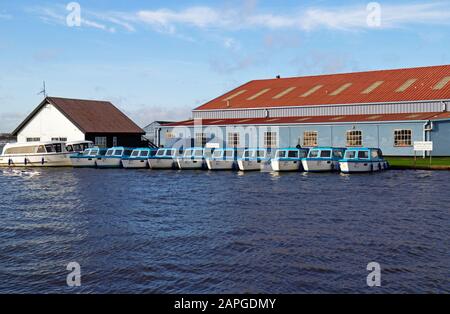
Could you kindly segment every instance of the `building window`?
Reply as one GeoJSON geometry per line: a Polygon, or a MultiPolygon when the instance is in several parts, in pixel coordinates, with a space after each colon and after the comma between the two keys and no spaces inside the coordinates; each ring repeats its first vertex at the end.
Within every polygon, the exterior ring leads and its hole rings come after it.
{"type": "Polygon", "coordinates": [[[314,147],[318,146],[318,132],[316,131],[306,131],[304,132],[303,145],[305,147],[314,147]]]}
{"type": "Polygon", "coordinates": [[[351,131],[347,131],[347,147],[358,147],[362,146],[363,143],[362,138],[362,131],[359,131],[353,130],[351,131]]]}
{"type": "Polygon", "coordinates": [[[169,140],[172,139],[176,138],[176,134],[172,132],[168,132],[165,134],[165,138],[169,140]]]}
{"type": "Polygon", "coordinates": [[[277,146],[277,133],[275,132],[265,132],[264,135],[264,147],[267,148],[276,148],[277,146]]]}
{"type": "Polygon", "coordinates": [[[39,142],[40,140],[40,138],[38,137],[29,137],[31,138],[26,138],[26,141],[29,142],[39,142]]]}
{"type": "Polygon", "coordinates": [[[231,147],[238,147],[240,144],[240,138],[239,133],[230,132],[232,133],[228,133],[228,146],[231,147]]]}
{"type": "Polygon", "coordinates": [[[207,142],[207,137],[205,133],[196,133],[195,136],[195,145],[199,147],[205,147],[207,142]]]}
{"type": "Polygon", "coordinates": [[[67,137],[54,137],[50,140],[53,141],[62,141],[66,142],[67,141],[67,137]]]}
{"type": "Polygon", "coordinates": [[[395,130],[394,133],[394,146],[397,147],[407,147],[412,146],[412,130],[395,130]]]}
{"type": "Polygon", "coordinates": [[[95,137],[94,141],[95,145],[96,146],[100,148],[107,148],[107,137],[95,137]]]}
{"type": "Polygon", "coordinates": [[[117,147],[118,145],[118,138],[117,137],[113,137],[113,147],[117,147]]]}

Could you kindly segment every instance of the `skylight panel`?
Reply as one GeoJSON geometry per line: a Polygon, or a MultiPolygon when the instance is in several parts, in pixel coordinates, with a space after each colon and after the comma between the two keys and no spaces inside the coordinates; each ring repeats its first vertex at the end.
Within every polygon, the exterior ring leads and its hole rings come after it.
{"type": "Polygon", "coordinates": [[[291,87],[287,89],[277,95],[272,98],[274,99],[279,99],[288,94],[297,88],[295,87],[291,87]]]}
{"type": "Polygon", "coordinates": [[[334,96],[338,95],[347,89],[351,86],[352,86],[352,83],[346,83],[330,94],[330,96],[334,96]]]}
{"type": "Polygon", "coordinates": [[[338,116],[340,117],[335,117],[330,120],[336,121],[341,120],[342,120],[346,117],[343,116],[338,116]]]}
{"type": "Polygon", "coordinates": [[[450,81],[450,76],[446,76],[448,77],[445,77],[433,87],[433,90],[439,90],[444,88],[450,81]]]}
{"type": "Polygon", "coordinates": [[[384,83],[384,81],[378,81],[374,83],[367,88],[361,93],[363,94],[370,94],[372,92],[384,83]]]}
{"type": "Polygon", "coordinates": [[[248,90],[241,90],[237,92],[222,100],[224,101],[228,101],[234,98],[235,98],[240,95],[246,92],[248,90]]]}
{"type": "Polygon", "coordinates": [[[247,99],[248,100],[253,100],[266,93],[272,89],[268,88],[265,88],[267,89],[264,89],[252,96],[247,99]]]}
{"type": "Polygon", "coordinates": [[[299,97],[303,97],[304,98],[309,96],[313,94],[324,86],[325,85],[318,85],[314,87],[309,90],[299,97]]]}
{"type": "Polygon", "coordinates": [[[410,79],[408,80],[395,91],[397,92],[403,92],[405,91],[417,81],[417,79],[410,79]]]}

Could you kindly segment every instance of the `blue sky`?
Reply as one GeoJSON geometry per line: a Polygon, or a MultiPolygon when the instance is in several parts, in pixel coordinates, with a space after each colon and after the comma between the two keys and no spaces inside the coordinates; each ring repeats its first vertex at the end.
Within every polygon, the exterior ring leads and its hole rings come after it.
{"type": "Polygon", "coordinates": [[[80,6],[81,26],[68,27],[66,19],[71,12],[66,8],[70,1],[0,1],[0,132],[9,132],[43,99],[38,93],[45,79],[49,95],[53,96],[110,100],[126,112],[141,126],[159,119],[173,120],[189,118],[191,109],[249,80],[274,77],[279,74],[284,77],[304,75],[446,64],[450,64],[450,1],[380,1],[378,6],[368,5],[368,1],[279,1],[259,0],[235,1],[231,0],[203,1],[128,1],[106,0],[76,1],[80,6]]]}

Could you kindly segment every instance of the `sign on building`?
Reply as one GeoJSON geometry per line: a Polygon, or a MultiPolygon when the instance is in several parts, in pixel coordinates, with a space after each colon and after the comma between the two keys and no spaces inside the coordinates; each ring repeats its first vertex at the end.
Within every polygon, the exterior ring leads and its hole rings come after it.
{"type": "Polygon", "coordinates": [[[433,151],[433,142],[431,141],[418,141],[414,142],[414,151],[433,151]]]}

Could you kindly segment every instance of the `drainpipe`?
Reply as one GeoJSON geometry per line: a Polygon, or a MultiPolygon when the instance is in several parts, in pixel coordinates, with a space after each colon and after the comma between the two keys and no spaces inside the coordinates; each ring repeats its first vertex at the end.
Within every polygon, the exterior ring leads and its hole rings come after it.
{"type": "MultiPolygon", "coordinates": [[[[427,132],[431,132],[432,128],[432,123],[429,119],[423,126],[423,141],[427,141],[427,132]]],[[[425,150],[423,153],[423,157],[426,158],[427,156],[427,154],[425,150]]]]}

